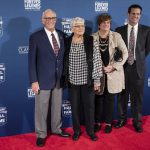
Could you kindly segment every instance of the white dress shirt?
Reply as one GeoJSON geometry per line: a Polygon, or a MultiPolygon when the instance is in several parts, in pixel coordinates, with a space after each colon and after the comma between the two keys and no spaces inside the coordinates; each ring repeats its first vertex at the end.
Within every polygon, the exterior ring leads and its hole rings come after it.
{"type": "Polygon", "coordinates": [[[56,39],[59,46],[60,49],[60,43],[59,39],[58,34],[55,29],[53,32],[51,32],[45,28],[44,28],[50,42],[53,49],[54,49],[53,42],[52,43],[52,38],[51,34],[53,33],[56,39]]]}

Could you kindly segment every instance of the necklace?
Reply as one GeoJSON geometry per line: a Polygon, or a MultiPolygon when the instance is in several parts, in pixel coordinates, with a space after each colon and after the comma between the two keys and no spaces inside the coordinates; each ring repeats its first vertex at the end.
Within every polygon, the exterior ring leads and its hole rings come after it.
{"type": "Polygon", "coordinates": [[[108,36],[105,38],[103,38],[99,37],[100,43],[102,43],[102,44],[107,42],[108,38],[108,36]]]}
{"type": "Polygon", "coordinates": [[[99,37],[99,47],[100,51],[104,52],[105,51],[108,49],[108,39],[109,39],[107,35],[107,38],[103,38],[99,37]]]}
{"type": "Polygon", "coordinates": [[[107,48],[106,46],[103,50],[101,47],[99,47],[100,51],[104,52],[108,49],[107,48]]]}

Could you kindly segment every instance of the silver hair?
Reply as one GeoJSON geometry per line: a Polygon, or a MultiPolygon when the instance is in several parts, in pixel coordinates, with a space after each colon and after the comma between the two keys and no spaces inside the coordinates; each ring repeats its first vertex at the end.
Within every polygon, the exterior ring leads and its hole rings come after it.
{"type": "Polygon", "coordinates": [[[71,25],[70,23],[71,27],[72,29],[73,27],[76,23],[83,23],[84,25],[85,21],[84,19],[79,17],[76,17],[71,20],[71,25]]]}
{"type": "Polygon", "coordinates": [[[56,16],[55,10],[54,12],[52,9],[46,9],[42,14],[42,18],[46,17],[45,16],[45,13],[50,12],[51,12],[56,16]]]}

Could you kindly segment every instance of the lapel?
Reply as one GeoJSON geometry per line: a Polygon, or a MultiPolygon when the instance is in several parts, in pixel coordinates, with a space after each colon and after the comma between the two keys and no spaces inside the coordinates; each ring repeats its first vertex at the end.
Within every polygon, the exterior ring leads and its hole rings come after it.
{"type": "Polygon", "coordinates": [[[87,42],[89,42],[85,34],[83,35],[84,41],[84,46],[85,48],[84,49],[87,55],[86,49],[87,50],[89,46],[89,43],[87,42]]]}
{"type": "Polygon", "coordinates": [[[59,31],[56,30],[56,32],[57,32],[60,44],[60,48],[58,53],[58,57],[60,54],[63,49],[64,42],[64,38],[62,36],[59,32],[59,31]]]}
{"type": "Polygon", "coordinates": [[[109,52],[110,60],[112,60],[114,54],[114,50],[116,46],[117,42],[115,41],[118,39],[115,39],[115,33],[111,31],[109,33],[109,52]]]}
{"type": "Polygon", "coordinates": [[[73,32],[68,39],[67,41],[67,45],[66,45],[68,50],[70,51],[71,44],[73,36],[73,32]]]}
{"type": "Polygon", "coordinates": [[[97,31],[97,32],[93,34],[95,40],[99,43],[99,31],[97,31]]]}
{"type": "Polygon", "coordinates": [[[122,37],[127,47],[128,47],[128,29],[127,31],[128,27],[129,26],[125,25],[121,35],[122,35],[122,37]]]}
{"type": "Polygon", "coordinates": [[[138,30],[136,43],[136,47],[135,51],[137,49],[139,44],[140,44],[140,41],[142,33],[142,26],[140,25],[138,25],[138,30]]]}

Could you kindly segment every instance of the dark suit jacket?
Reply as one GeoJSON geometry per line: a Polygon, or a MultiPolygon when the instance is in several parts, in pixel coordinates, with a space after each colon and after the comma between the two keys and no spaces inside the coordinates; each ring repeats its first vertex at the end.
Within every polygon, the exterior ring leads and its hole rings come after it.
{"type": "MultiPolygon", "coordinates": [[[[137,72],[140,78],[144,78],[145,72],[145,59],[148,54],[150,51],[150,27],[143,25],[139,25],[138,27],[138,31],[136,45],[135,52],[136,58],[136,62],[137,72]]],[[[116,32],[120,33],[127,47],[128,45],[128,39],[127,30],[128,26],[126,25],[124,26],[123,26],[116,28],[116,32]]],[[[126,64],[125,65],[126,67],[126,64]]]]}
{"type": "Polygon", "coordinates": [[[30,36],[29,43],[29,56],[28,54],[29,75],[30,83],[37,82],[39,82],[40,89],[43,90],[48,90],[54,88],[56,84],[56,80],[59,80],[61,77],[63,68],[63,64],[64,46],[64,34],[60,31],[57,30],[60,42],[60,49],[57,58],[55,55],[44,28],[34,33],[30,36]]]}

